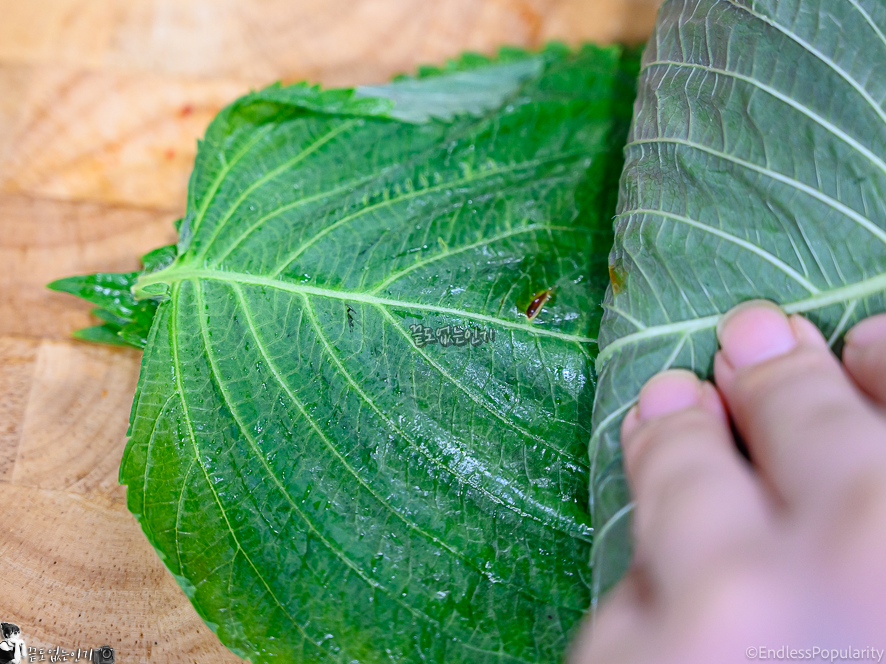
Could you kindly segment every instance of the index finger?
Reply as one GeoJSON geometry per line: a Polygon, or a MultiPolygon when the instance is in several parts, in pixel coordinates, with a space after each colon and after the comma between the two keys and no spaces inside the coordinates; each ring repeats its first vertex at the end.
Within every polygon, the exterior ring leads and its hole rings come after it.
{"type": "Polygon", "coordinates": [[[861,476],[871,472],[886,475],[886,421],[853,384],[815,326],[800,316],[788,317],[771,303],[751,302],[728,313],[718,331],[722,349],[715,358],[715,379],[754,462],[789,506],[816,509],[861,476]]]}

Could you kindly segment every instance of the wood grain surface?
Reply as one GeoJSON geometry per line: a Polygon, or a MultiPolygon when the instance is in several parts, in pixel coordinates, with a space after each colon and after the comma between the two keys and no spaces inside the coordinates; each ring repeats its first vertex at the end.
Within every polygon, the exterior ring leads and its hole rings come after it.
{"type": "Polygon", "coordinates": [[[249,90],[276,81],[308,80],[334,86],[379,82],[424,63],[439,63],[467,49],[491,54],[503,43],[537,47],[548,41],[642,42],[653,25],[658,0],[250,0],[0,0],[0,423],[0,620],[18,623],[29,646],[73,650],[112,644],[119,662],[237,662],[199,618],[125,508],[125,489],[116,483],[140,356],[135,350],[100,347],[70,340],[70,331],[93,323],[87,305],[43,287],[53,279],[80,273],[137,269],[139,254],[175,240],[171,222],[182,213],[198,137],[220,107],[249,90]]]}

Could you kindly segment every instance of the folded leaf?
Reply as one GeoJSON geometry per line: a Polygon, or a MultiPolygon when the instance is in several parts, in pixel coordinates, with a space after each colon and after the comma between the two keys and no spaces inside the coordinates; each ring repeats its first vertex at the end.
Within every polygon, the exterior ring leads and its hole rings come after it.
{"type": "Polygon", "coordinates": [[[614,208],[613,190],[630,113],[636,58],[617,49],[552,47],[537,55],[508,51],[500,63],[473,58],[374,90],[381,98],[300,86],[273,88],[246,96],[219,113],[199,147],[175,261],[149,259],[133,290],[157,308],[148,336],[121,475],[130,508],[169,569],[226,646],[255,662],[558,662],[590,601],[587,567],[592,533],[588,511],[587,443],[594,386],[593,361],[614,208]]]}
{"type": "Polygon", "coordinates": [[[496,67],[481,66],[443,76],[428,76],[414,80],[402,79],[385,86],[362,86],[355,91],[355,97],[382,97],[393,101],[390,116],[409,122],[423,122],[431,118],[450,120],[457,115],[467,113],[478,115],[498,108],[509,98],[518,92],[523,83],[538,76],[545,66],[542,56],[528,57],[521,55],[512,62],[502,62],[496,67]]]}
{"type": "Polygon", "coordinates": [[[605,314],[600,333],[599,376],[591,446],[594,525],[598,527],[593,556],[595,598],[620,578],[630,558],[630,499],[622,471],[618,435],[621,419],[647,378],[664,368],[683,367],[709,377],[716,344],[714,328],[721,314],[742,301],[761,297],[779,302],[787,312],[805,314],[821,328],[834,346],[845,330],[862,317],[886,310],[886,32],[886,6],[865,0],[671,0],[664,5],[644,55],[633,124],[626,150],[605,314]]]}

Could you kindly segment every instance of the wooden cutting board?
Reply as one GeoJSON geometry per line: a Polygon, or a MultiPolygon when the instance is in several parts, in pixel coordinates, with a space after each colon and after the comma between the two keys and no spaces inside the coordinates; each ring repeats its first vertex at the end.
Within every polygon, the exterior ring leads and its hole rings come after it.
{"type": "Polygon", "coordinates": [[[222,105],[251,89],[275,81],[310,80],[332,86],[379,82],[424,63],[439,63],[467,49],[491,54],[502,43],[536,47],[551,39],[642,42],[654,23],[656,0],[129,0],[0,0],[0,507],[0,620],[19,624],[29,647],[74,650],[111,644],[119,662],[236,662],[194,611],[125,508],[125,490],[116,480],[141,353],[132,350],[96,346],[70,340],[71,330],[93,324],[87,305],[42,287],[52,279],[81,273],[138,269],[137,256],[176,239],[170,222],[182,215],[197,139],[222,105]]]}

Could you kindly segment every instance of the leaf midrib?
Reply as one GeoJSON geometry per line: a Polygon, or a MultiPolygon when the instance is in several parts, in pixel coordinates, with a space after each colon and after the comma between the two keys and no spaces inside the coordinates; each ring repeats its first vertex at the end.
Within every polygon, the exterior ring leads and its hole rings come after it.
{"type": "Polygon", "coordinates": [[[324,297],[347,302],[357,302],[377,307],[425,311],[464,318],[519,331],[532,335],[550,337],[580,344],[594,344],[598,341],[593,338],[546,329],[534,323],[510,321],[479,313],[417,302],[378,297],[368,293],[324,288],[245,273],[174,266],[161,271],[140,277],[134,289],[137,295],[147,286],[158,284],[165,284],[171,287],[186,280],[212,280],[225,283],[262,286],[297,294],[324,297]]]}
{"type": "Polygon", "coordinates": [[[760,166],[752,162],[741,159],[729,153],[711,148],[704,144],[685,139],[665,137],[657,137],[646,139],[639,139],[626,143],[625,151],[637,146],[665,144],[671,144],[697,150],[736,164],[742,167],[760,174],[804,193],[818,200],[856,222],[884,244],[886,244],[886,231],[879,227],[870,219],[836,199],[800,181],[767,167],[760,166]]]}
{"type": "MultiPolygon", "coordinates": [[[[869,297],[886,291],[886,272],[854,283],[826,291],[804,299],[780,304],[783,311],[788,314],[803,313],[833,305],[869,297]]],[[[604,363],[609,360],[616,351],[627,345],[648,339],[682,333],[693,333],[706,329],[714,328],[722,317],[722,312],[704,317],[680,321],[646,328],[634,333],[619,338],[603,348],[598,355],[596,368],[599,373],[604,363]]]]}
{"type": "MultiPolygon", "coordinates": [[[[540,504],[535,504],[556,521],[549,522],[490,492],[489,490],[461,475],[432,455],[397,426],[378,409],[359,388],[349,374],[342,372],[343,377],[350,383],[367,402],[388,424],[420,453],[442,469],[452,474],[462,482],[468,484],[488,497],[497,504],[515,513],[521,518],[527,518],[537,522],[543,526],[562,533],[577,540],[589,542],[591,537],[592,529],[585,524],[576,521],[572,522],[558,513],[540,504]]],[[[419,350],[423,357],[453,384],[465,391],[482,407],[486,408],[504,424],[523,436],[544,444],[553,452],[568,462],[574,463],[587,470],[587,465],[544,439],[529,432],[479,401],[479,397],[466,388],[437,363],[419,350]]],[[[383,307],[375,305],[391,325],[411,343],[414,349],[418,350],[408,333],[399,326],[389,312],[383,307]]],[[[179,289],[184,280],[178,280],[173,287],[172,296],[178,306],[179,289]]],[[[239,284],[254,285],[241,281],[228,281],[229,286],[239,295],[239,284]]],[[[194,285],[195,291],[200,292],[202,287],[200,279],[192,278],[187,279],[194,285]]],[[[311,311],[308,298],[305,293],[299,293],[306,305],[306,310],[311,311]]],[[[295,406],[307,417],[307,413],[302,408],[300,402],[293,397],[295,406]]],[[[250,322],[251,314],[243,304],[241,295],[241,307],[250,322]]],[[[317,326],[316,321],[312,319],[312,325],[317,326]]]]}

